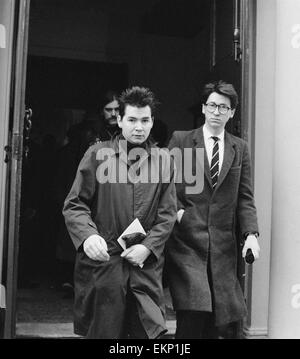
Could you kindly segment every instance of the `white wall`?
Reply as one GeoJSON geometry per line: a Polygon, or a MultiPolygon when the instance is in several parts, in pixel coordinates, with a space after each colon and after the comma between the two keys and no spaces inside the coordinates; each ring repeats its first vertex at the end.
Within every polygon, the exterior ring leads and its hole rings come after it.
{"type": "Polygon", "coordinates": [[[277,0],[276,27],[276,61],[275,84],[275,116],[273,120],[275,124],[273,162],[273,196],[272,219],[272,234],[270,284],[269,331],[270,338],[300,338],[300,237],[299,233],[300,211],[300,188],[299,184],[300,172],[299,142],[300,126],[300,118],[299,114],[300,94],[299,88],[300,74],[300,0],[277,0]]]}
{"type": "Polygon", "coordinates": [[[299,85],[300,81],[300,2],[296,0],[257,0],[256,104],[255,133],[255,191],[259,220],[261,239],[261,259],[253,266],[252,281],[252,289],[251,316],[248,322],[248,335],[257,336],[267,334],[269,338],[300,338],[300,264],[299,257],[300,249],[299,230],[300,208],[300,194],[299,179],[300,175],[299,140],[300,126],[298,106],[300,99],[299,85]]]}

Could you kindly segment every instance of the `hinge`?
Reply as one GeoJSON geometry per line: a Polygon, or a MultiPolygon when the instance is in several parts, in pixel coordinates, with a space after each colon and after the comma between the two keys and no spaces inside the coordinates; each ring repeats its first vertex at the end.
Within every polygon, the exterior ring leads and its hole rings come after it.
{"type": "Polygon", "coordinates": [[[18,161],[20,161],[22,158],[22,150],[21,152],[22,144],[22,135],[18,133],[14,133],[12,137],[12,157],[18,161]]]}
{"type": "Polygon", "coordinates": [[[8,145],[7,144],[4,148],[5,154],[4,162],[7,163],[10,161],[11,157],[11,147],[8,145]]]}
{"type": "Polygon", "coordinates": [[[240,43],[240,29],[235,27],[233,36],[234,48],[234,59],[236,62],[240,62],[242,57],[242,51],[240,43]]]}

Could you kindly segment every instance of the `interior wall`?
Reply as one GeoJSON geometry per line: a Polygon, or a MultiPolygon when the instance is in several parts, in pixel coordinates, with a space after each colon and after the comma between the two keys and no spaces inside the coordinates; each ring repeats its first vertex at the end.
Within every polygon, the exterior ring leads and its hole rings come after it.
{"type": "Polygon", "coordinates": [[[95,61],[107,61],[107,45],[109,26],[109,16],[100,9],[101,8],[84,6],[79,6],[77,1],[74,6],[68,1],[59,2],[55,1],[31,1],[30,16],[29,39],[29,54],[35,55],[95,61]]]}
{"type": "MultiPolygon", "coordinates": [[[[169,126],[169,135],[176,129],[193,129],[194,118],[192,112],[188,109],[198,101],[205,76],[209,68],[209,29],[207,28],[193,38],[186,38],[152,35],[139,32],[140,21],[143,11],[141,5],[121,12],[112,4],[108,10],[97,6],[72,6],[64,7],[57,1],[51,2],[47,1],[43,3],[33,2],[31,13],[29,39],[29,55],[47,56],[92,61],[101,61],[115,63],[127,63],[129,72],[129,85],[138,84],[148,86],[155,92],[161,103],[159,117],[169,126]]],[[[148,6],[156,1],[155,0],[148,2],[148,6]]]]}
{"type": "Polygon", "coordinates": [[[138,83],[142,83],[151,88],[157,95],[161,102],[160,118],[168,124],[170,133],[175,130],[185,130],[192,129],[194,119],[193,114],[190,109],[195,103],[199,101],[201,90],[207,72],[209,55],[207,57],[208,35],[203,32],[193,39],[185,39],[162,37],[144,36],[140,42],[140,61],[134,63],[134,58],[129,67],[130,71],[129,78],[131,84],[138,83]]]}

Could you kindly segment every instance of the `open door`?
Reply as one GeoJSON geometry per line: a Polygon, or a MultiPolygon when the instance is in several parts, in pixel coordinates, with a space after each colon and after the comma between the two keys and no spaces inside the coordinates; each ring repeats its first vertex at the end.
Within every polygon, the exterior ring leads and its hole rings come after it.
{"type": "Polygon", "coordinates": [[[7,211],[6,226],[7,228],[5,241],[6,243],[6,251],[5,255],[6,261],[6,276],[5,280],[6,288],[6,307],[4,331],[4,338],[15,338],[16,291],[17,281],[17,266],[20,207],[22,164],[23,142],[23,132],[25,112],[25,86],[27,51],[28,25],[30,0],[6,1],[14,5],[12,14],[14,25],[12,63],[12,68],[11,77],[12,81],[11,88],[11,102],[10,115],[9,134],[10,142],[8,146],[10,154],[8,162],[8,178],[7,211]]]}
{"type": "MultiPolygon", "coordinates": [[[[238,92],[240,102],[236,112],[234,118],[228,122],[226,129],[234,135],[242,138],[248,142],[251,154],[254,155],[254,143],[252,134],[253,130],[254,88],[254,59],[255,53],[254,49],[255,25],[255,1],[247,0],[213,0],[211,4],[210,72],[210,78],[215,79],[222,79],[233,84],[238,92]]],[[[237,270],[239,280],[245,293],[245,275],[246,270],[244,261],[241,256],[243,241],[237,229],[238,265],[237,270]]],[[[243,338],[243,322],[237,322],[225,330],[227,336],[233,338],[243,338]]],[[[254,159],[252,155],[252,162],[254,159]]]]}
{"type": "MultiPolygon", "coordinates": [[[[240,95],[241,93],[241,72],[242,68],[241,35],[241,23],[240,19],[244,16],[241,12],[241,0],[229,0],[225,1],[219,0],[213,0],[211,7],[211,26],[210,61],[210,77],[214,79],[222,79],[233,84],[240,95]]],[[[237,109],[234,119],[229,121],[227,125],[227,130],[233,134],[240,137],[241,135],[241,124],[240,105],[237,109]]]]}

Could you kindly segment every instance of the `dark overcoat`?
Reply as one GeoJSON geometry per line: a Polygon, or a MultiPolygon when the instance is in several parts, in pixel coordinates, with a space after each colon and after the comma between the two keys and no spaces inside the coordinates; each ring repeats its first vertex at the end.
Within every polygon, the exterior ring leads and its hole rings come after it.
{"type": "Polygon", "coordinates": [[[167,152],[152,145],[147,145],[145,155],[140,160],[136,171],[131,171],[129,181],[120,178],[118,173],[128,173],[127,156],[117,137],[112,140],[93,145],[85,154],[79,166],[74,183],[65,201],[63,212],[68,230],[77,251],[74,280],[75,284],[74,328],[75,333],[92,338],[121,338],[126,319],[125,314],[127,293],[129,289],[136,301],[138,312],[142,324],[149,338],[154,338],[165,331],[164,308],[162,281],[162,273],[164,262],[164,247],[176,219],[176,190],[174,180],[174,166],[167,152]],[[151,251],[142,268],[132,265],[120,255],[123,250],[116,240],[135,218],[139,219],[147,234],[142,243],[151,251]],[[83,241],[93,234],[99,234],[106,240],[110,257],[109,262],[101,262],[90,259],[82,249],[83,241]],[[151,173],[153,182],[143,179],[151,173]]]}
{"type": "MultiPolygon", "coordinates": [[[[178,201],[178,209],[185,209],[181,222],[175,224],[173,232],[167,244],[167,274],[175,310],[213,311],[215,316],[215,324],[218,326],[241,319],[246,313],[246,307],[242,291],[237,276],[237,252],[236,225],[238,221],[242,236],[248,232],[258,232],[257,219],[252,190],[249,151],[245,141],[230,134],[225,131],[224,159],[216,188],[213,190],[210,177],[209,166],[206,152],[204,152],[204,167],[202,172],[204,177],[203,190],[198,194],[186,194],[187,183],[183,182],[176,184],[178,201]]],[[[174,132],[170,142],[169,149],[176,147],[181,149],[192,148],[194,166],[196,162],[195,155],[197,147],[205,149],[203,133],[203,127],[194,130],[174,132]]]]}

